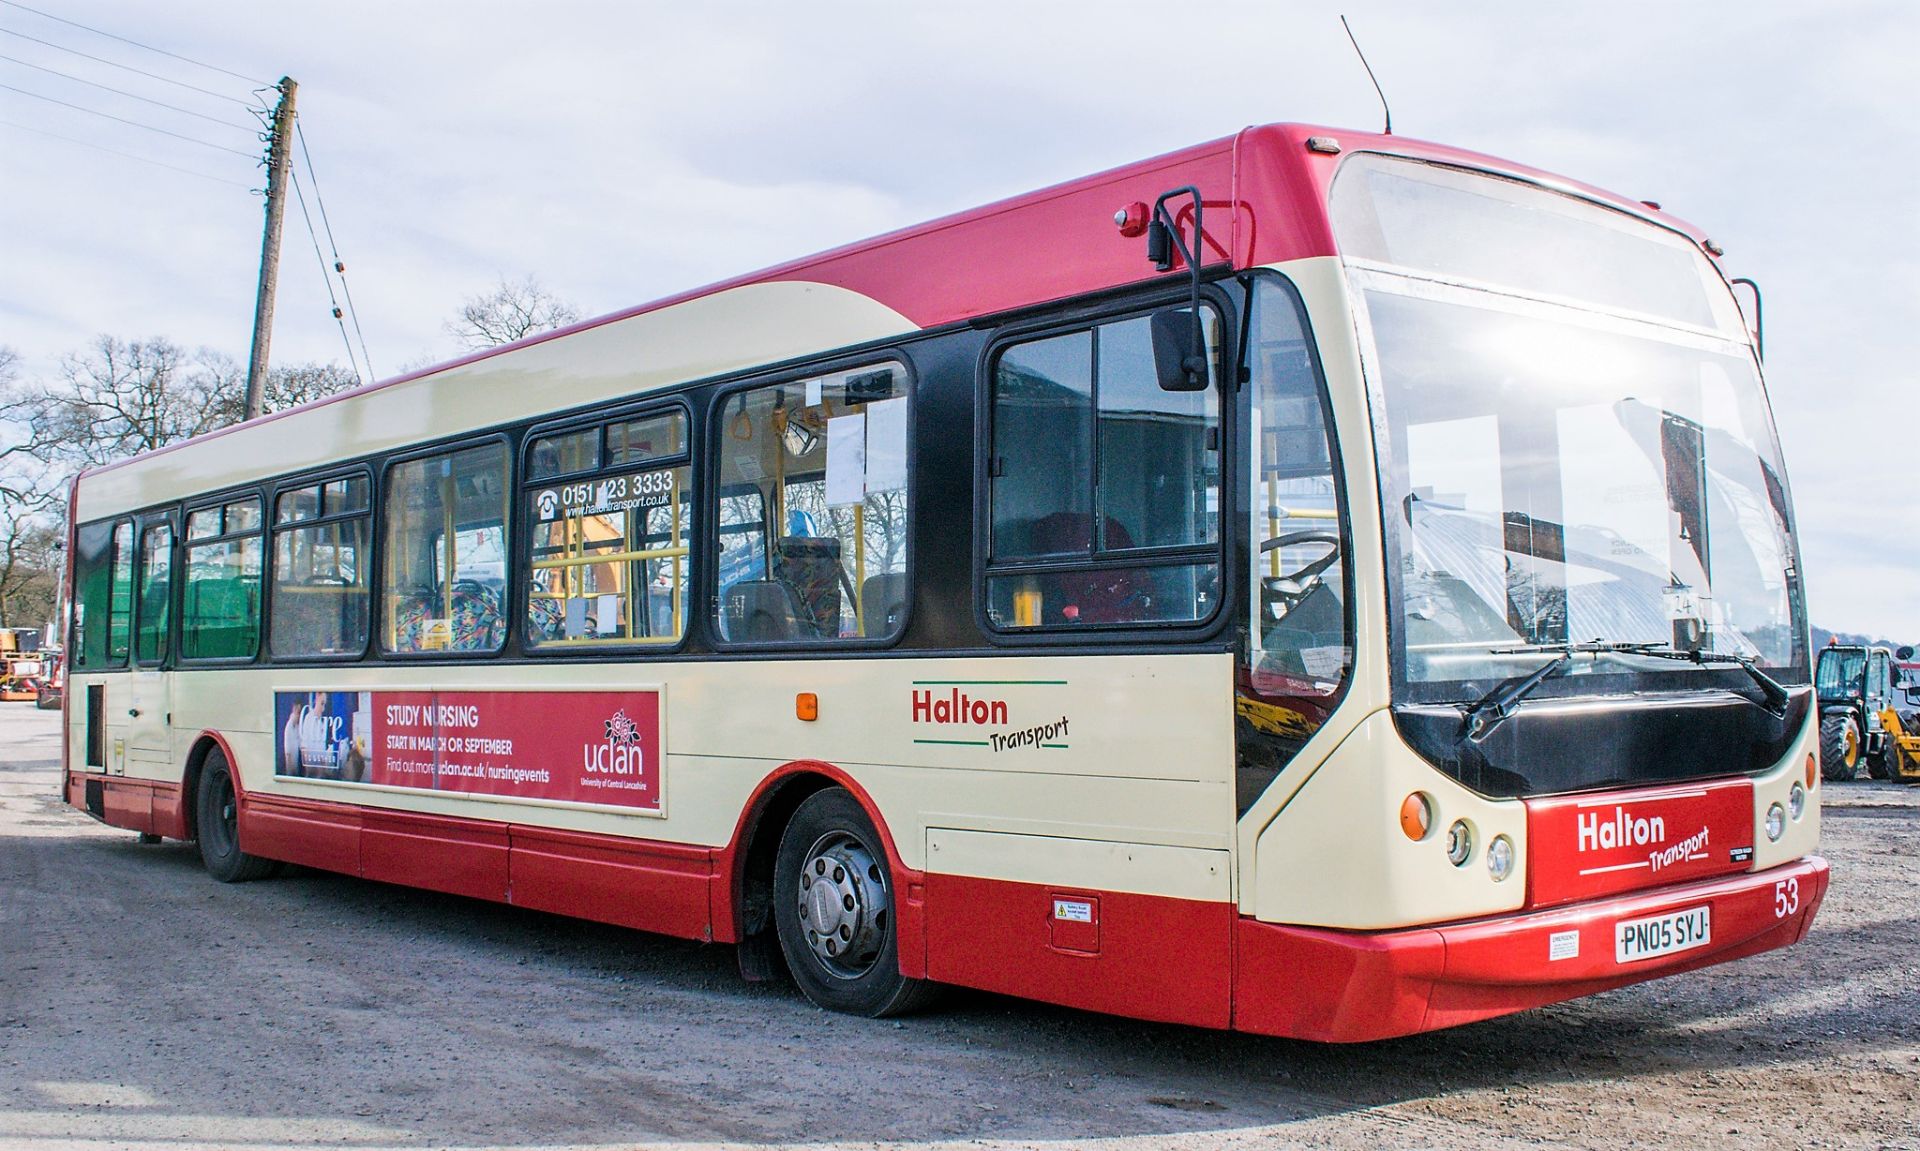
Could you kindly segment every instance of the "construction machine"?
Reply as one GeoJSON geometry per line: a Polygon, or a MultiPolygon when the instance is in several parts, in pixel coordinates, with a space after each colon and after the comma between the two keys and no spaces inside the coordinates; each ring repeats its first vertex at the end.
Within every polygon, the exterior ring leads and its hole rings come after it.
{"type": "Polygon", "coordinates": [[[1833,782],[1856,779],[1863,760],[1871,777],[1920,783],[1920,683],[1910,678],[1904,666],[1914,659],[1914,649],[1906,646],[1894,652],[1882,647],[1831,645],[1821,650],[1815,678],[1821,714],[1820,762],[1823,778],[1833,782]]]}

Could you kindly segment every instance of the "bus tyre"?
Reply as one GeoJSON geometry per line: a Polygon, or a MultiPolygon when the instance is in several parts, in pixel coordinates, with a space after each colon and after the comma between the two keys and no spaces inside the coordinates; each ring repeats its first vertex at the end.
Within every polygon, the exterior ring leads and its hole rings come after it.
{"type": "Polygon", "coordinates": [[[1857,777],[1860,757],[1860,743],[1858,730],[1851,716],[1846,714],[1835,714],[1822,717],[1820,743],[1820,760],[1823,779],[1830,781],[1851,781],[1857,777]]]}
{"type": "Polygon", "coordinates": [[[788,968],[804,994],[817,1005],[832,1010],[875,1018],[910,1012],[931,997],[930,983],[904,977],[899,971],[894,889],[883,844],[859,803],[844,788],[826,788],[801,801],[783,833],[776,858],[773,907],[777,936],[788,968]]]}
{"type": "Polygon", "coordinates": [[[207,871],[219,881],[229,883],[249,881],[266,877],[276,869],[274,861],[246,854],[240,850],[237,827],[237,794],[228,764],[222,751],[216,748],[209,752],[203,765],[197,793],[197,828],[200,853],[207,871]]]}

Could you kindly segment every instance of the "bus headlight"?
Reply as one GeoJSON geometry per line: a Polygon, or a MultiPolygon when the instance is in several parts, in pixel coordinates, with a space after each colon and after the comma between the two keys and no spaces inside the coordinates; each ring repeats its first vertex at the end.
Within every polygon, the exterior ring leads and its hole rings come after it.
{"type": "Polygon", "coordinates": [[[1449,828],[1447,843],[1447,856],[1450,862],[1457,867],[1465,866],[1471,857],[1473,845],[1472,832],[1464,820],[1456,820],[1449,828]]]}
{"type": "Polygon", "coordinates": [[[1487,852],[1487,864],[1490,875],[1495,882],[1503,881],[1512,874],[1515,858],[1515,850],[1512,842],[1506,835],[1498,835],[1490,842],[1487,852]]]}
{"type": "Polygon", "coordinates": [[[1784,833],[1786,820],[1786,814],[1782,805],[1777,802],[1768,807],[1765,818],[1765,830],[1769,841],[1778,841],[1784,833]]]}
{"type": "Polygon", "coordinates": [[[1802,785],[1796,782],[1792,786],[1789,793],[1788,809],[1791,817],[1794,821],[1799,821],[1804,814],[1806,803],[1806,793],[1802,785]]]}

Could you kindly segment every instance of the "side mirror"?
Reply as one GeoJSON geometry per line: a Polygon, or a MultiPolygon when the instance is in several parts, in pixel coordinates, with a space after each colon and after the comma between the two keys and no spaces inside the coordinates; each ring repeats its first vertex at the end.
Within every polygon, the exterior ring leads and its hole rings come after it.
{"type": "Polygon", "coordinates": [[[1162,390],[1172,392],[1203,391],[1210,385],[1210,375],[1205,356],[1195,351],[1205,346],[1198,316],[1193,310],[1166,309],[1153,313],[1150,318],[1151,339],[1158,383],[1162,390]]]}
{"type": "Polygon", "coordinates": [[[1911,646],[1901,646],[1895,651],[1895,656],[1898,661],[1904,663],[1913,661],[1915,649],[1911,646]]]}

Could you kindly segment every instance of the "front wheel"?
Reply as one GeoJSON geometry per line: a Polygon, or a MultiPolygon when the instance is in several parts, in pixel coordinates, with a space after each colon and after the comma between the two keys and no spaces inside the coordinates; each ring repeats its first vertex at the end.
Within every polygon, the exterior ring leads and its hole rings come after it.
{"type": "Polygon", "coordinates": [[[774,919],[782,953],[797,984],[811,1001],[831,1010],[877,1018],[908,1012],[930,997],[932,985],[900,974],[895,892],[883,845],[860,804],[843,788],[827,788],[805,799],[797,808],[780,841],[774,874],[774,919]]]}
{"type": "Polygon", "coordinates": [[[1838,713],[1821,718],[1820,760],[1823,779],[1830,781],[1850,781],[1857,778],[1860,756],[1860,739],[1857,727],[1850,714],[1838,713]]]}
{"type": "Polygon", "coordinates": [[[200,852],[207,871],[217,880],[227,883],[241,882],[264,878],[276,869],[275,861],[247,854],[240,850],[237,827],[237,793],[228,763],[222,751],[216,748],[208,753],[201,772],[197,795],[197,829],[200,852]]]}
{"type": "Polygon", "coordinates": [[[1868,775],[1872,780],[1889,780],[1894,778],[1895,765],[1899,752],[1890,737],[1883,737],[1880,750],[1867,758],[1868,775]]]}

